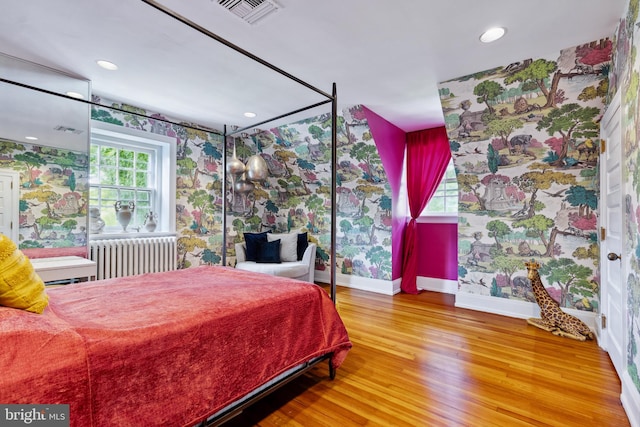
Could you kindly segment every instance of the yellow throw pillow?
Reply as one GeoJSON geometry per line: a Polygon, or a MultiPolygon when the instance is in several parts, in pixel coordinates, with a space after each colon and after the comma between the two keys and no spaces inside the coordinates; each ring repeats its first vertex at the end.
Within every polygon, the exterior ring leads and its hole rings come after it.
{"type": "Polygon", "coordinates": [[[44,311],[48,304],[48,297],[45,291],[45,286],[43,281],[37,274],[28,258],[19,250],[12,240],[1,234],[0,235],[0,305],[15,308],[21,309],[40,314],[44,311]]]}

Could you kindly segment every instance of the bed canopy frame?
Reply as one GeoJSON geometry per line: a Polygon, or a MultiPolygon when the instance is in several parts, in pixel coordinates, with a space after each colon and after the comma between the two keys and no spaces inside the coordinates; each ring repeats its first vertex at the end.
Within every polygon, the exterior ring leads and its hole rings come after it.
{"type": "MultiPolygon", "coordinates": [[[[335,251],[336,231],[335,225],[337,210],[335,201],[336,195],[337,171],[335,167],[337,163],[337,95],[336,82],[332,86],[332,94],[328,93],[293,75],[225,39],[159,3],[153,0],[141,0],[145,3],[187,26],[241,54],[249,59],[266,67],[276,73],[326,98],[324,101],[313,104],[240,128],[230,131],[225,124],[224,129],[225,148],[223,152],[223,177],[222,184],[223,192],[226,191],[227,185],[226,167],[227,161],[227,138],[258,126],[294,115],[326,104],[331,103],[331,224],[331,246],[330,291],[331,299],[336,302],[336,255],[335,251]]],[[[222,265],[226,265],[226,248],[227,240],[226,236],[227,200],[224,196],[222,227],[223,231],[222,250],[222,265]]]]}
{"type": "MultiPolygon", "coordinates": [[[[226,233],[228,203],[226,195],[227,187],[227,138],[233,138],[234,135],[270,122],[273,122],[331,103],[331,183],[330,197],[331,203],[331,216],[330,255],[331,259],[330,274],[330,299],[336,304],[336,226],[335,228],[337,210],[336,203],[337,171],[335,166],[337,162],[337,95],[336,84],[333,82],[331,94],[327,93],[256,56],[191,21],[153,0],[143,0],[141,1],[179,22],[193,29],[281,76],[308,90],[322,96],[323,100],[253,124],[231,130],[225,124],[223,133],[224,143],[222,162],[222,195],[224,199],[222,217],[222,265],[226,265],[227,231],[226,233]]],[[[246,396],[231,404],[197,425],[202,426],[219,425],[234,417],[256,401],[269,394],[303,374],[322,362],[328,360],[330,378],[334,379],[336,371],[331,362],[332,354],[324,354],[297,366],[285,372],[273,381],[263,385],[246,396]]],[[[213,129],[191,124],[174,122],[163,117],[151,116],[138,112],[133,112],[114,105],[107,106],[89,99],[80,99],[48,89],[31,85],[0,76],[0,82],[51,95],[59,99],[72,101],[89,108],[93,106],[121,112],[211,133],[213,129]]]]}
{"type": "MultiPolygon", "coordinates": [[[[331,206],[331,218],[330,255],[331,259],[330,274],[330,297],[336,303],[336,229],[335,224],[337,211],[336,198],[337,171],[335,167],[337,163],[337,94],[336,83],[333,83],[331,94],[324,91],[274,65],[236,45],[181,15],[154,0],[140,0],[148,5],[177,21],[199,32],[209,38],[233,50],[244,57],[305,88],[322,96],[323,100],[240,128],[231,129],[225,123],[223,132],[224,144],[222,169],[226,172],[222,174],[222,188],[224,200],[222,218],[222,265],[226,265],[226,255],[227,235],[226,231],[227,219],[227,199],[225,195],[227,184],[226,168],[227,162],[227,138],[262,125],[289,117],[330,103],[331,109],[331,186],[330,194],[331,206]]],[[[92,100],[80,99],[48,89],[0,77],[0,82],[16,86],[91,106],[109,109],[198,130],[212,132],[212,129],[200,127],[192,124],[179,123],[163,118],[153,117],[137,112],[130,111],[114,106],[106,106],[92,100]]]]}

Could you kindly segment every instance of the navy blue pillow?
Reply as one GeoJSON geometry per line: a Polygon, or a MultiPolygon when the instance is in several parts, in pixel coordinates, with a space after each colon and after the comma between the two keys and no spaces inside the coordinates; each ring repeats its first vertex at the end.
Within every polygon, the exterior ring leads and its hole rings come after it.
{"type": "Polygon", "coordinates": [[[299,233],[297,237],[298,237],[297,242],[297,257],[298,261],[302,260],[304,253],[306,250],[308,246],[308,233],[306,232],[304,233],[299,233]]]}
{"type": "Polygon", "coordinates": [[[280,254],[280,246],[281,240],[279,239],[274,241],[260,242],[258,244],[258,252],[256,262],[259,263],[281,263],[280,254]]]}
{"type": "Polygon", "coordinates": [[[267,242],[267,231],[262,233],[243,233],[244,235],[246,250],[245,249],[246,257],[245,257],[247,261],[257,261],[258,247],[259,243],[263,242],[267,242]]]}

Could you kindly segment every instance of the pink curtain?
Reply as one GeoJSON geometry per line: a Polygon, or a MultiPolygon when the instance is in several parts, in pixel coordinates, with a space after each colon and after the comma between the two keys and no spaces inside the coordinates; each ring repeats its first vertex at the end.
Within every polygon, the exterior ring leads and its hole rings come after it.
{"type": "Polygon", "coordinates": [[[417,252],[417,225],[416,220],[435,192],[447,168],[451,155],[448,138],[444,127],[429,129],[407,133],[407,168],[407,193],[411,218],[405,230],[404,238],[402,275],[401,290],[406,293],[413,294],[418,294],[416,281],[418,261],[417,252]]]}

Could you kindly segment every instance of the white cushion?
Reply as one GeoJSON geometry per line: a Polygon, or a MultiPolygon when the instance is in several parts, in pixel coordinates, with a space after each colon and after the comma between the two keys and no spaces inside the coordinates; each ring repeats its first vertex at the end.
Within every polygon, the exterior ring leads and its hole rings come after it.
{"type": "Polygon", "coordinates": [[[297,261],[297,237],[298,233],[286,233],[280,234],[268,233],[267,236],[268,241],[280,240],[280,258],[282,262],[293,262],[297,261]]]}
{"type": "Polygon", "coordinates": [[[309,265],[301,262],[273,263],[259,263],[248,261],[237,263],[236,268],[238,269],[262,273],[283,277],[293,278],[297,278],[306,274],[308,274],[309,269],[309,265]]]}

